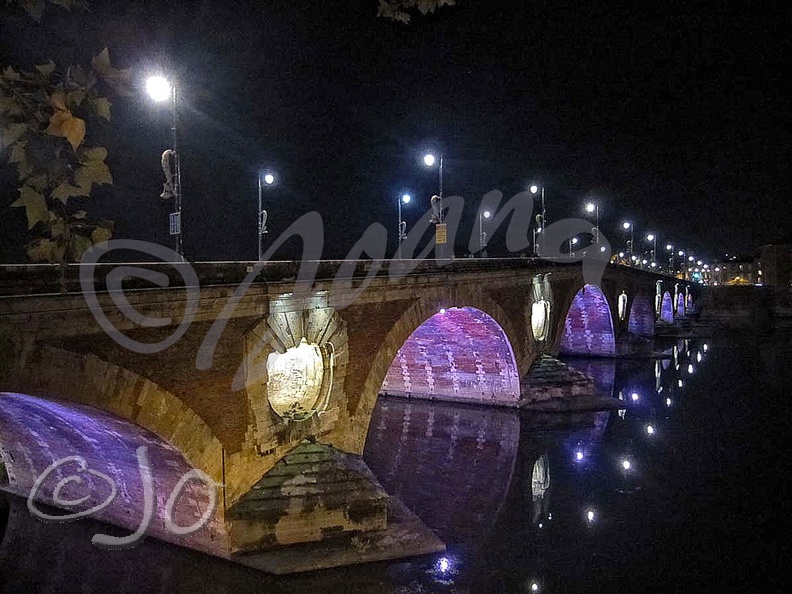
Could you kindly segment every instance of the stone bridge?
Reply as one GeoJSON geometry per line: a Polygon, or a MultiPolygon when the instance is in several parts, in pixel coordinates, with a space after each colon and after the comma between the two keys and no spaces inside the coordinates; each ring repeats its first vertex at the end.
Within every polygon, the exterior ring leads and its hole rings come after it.
{"type": "MultiPolygon", "coordinates": [[[[145,488],[135,448],[147,444],[158,506],[149,534],[222,556],[385,529],[394,510],[360,458],[379,393],[518,407],[525,401],[520,384],[540,356],[563,353],[615,357],[639,338],[653,335],[656,323],[669,323],[692,307],[695,288],[681,280],[608,263],[599,286],[584,284],[582,264],[517,258],[457,260],[442,266],[433,262],[411,262],[403,274],[404,261],[315,261],[315,281],[296,284],[300,263],[269,262],[256,274],[253,263],[140,264],[55,267],[41,265],[0,267],[0,487],[27,497],[38,475],[62,457],[81,454],[92,468],[103,469],[119,486],[118,501],[96,516],[135,531],[141,520],[145,488]],[[167,526],[164,504],[190,469],[198,469],[222,486],[217,509],[204,529],[177,540],[167,526]]],[[[210,507],[211,487],[192,481],[176,500],[175,524],[190,525],[210,507]]],[[[100,480],[85,475],[92,505],[102,500],[100,480]]],[[[39,492],[42,501],[53,503],[54,498],[39,492]]]]}

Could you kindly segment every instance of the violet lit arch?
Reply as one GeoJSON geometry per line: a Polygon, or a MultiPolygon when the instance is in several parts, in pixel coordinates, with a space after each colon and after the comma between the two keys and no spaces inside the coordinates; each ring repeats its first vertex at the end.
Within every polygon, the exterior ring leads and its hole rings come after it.
{"type": "Polygon", "coordinates": [[[381,393],[458,402],[516,405],[520,392],[519,375],[513,349],[503,329],[491,316],[473,306],[441,308],[416,328],[396,353],[382,384],[381,393]]]}
{"type": "MultiPolygon", "coordinates": [[[[165,529],[165,503],[174,491],[182,478],[195,468],[180,451],[156,434],[119,416],[79,403],[12,392],[0,392],[0,440],[8,481],[3,488],[26,499],[44,471],[56,461],[73,456],[80,456],[85,460],[87,469],[107,475],[117,488],[117,494],[108,506],[92,515],[96,519],[119,526],[131,532],[136,531],[144,513],[144,485],[137,454],[138,447],[145,446],[153,480],[155,503],[155,516],[147,532],[154,537],[220,556],[227,555],[227,543],[221,509],[217,506],[202,529],[178,540],[165,529]]],[[[62,476],[78,476],[84,484],[69,483],[61,492],[62,499],[74,500],[87,495],[90,499],[71,512],[94,508],[108,500],[112,492],[110,484],[106,480],[82,471],[76,462],[67,462],[42,482],[36,494],[36,501],[52,506],[55,486],[62,476]]],[[[178,526],[187,527],[199,522],[203,514],[212,512],[209,486],[192,482],[181,493],[173,509],[173,519],[178,526]]],[[[222,494],[217,492],[217,502],[222,501],[222,494]]]]}
{"type": "Polygon", "coordinates": [[[564,319],[563,332],[561,336],[559,349],[562,354],[581,355],[610,356],[615,355],[615,337],[612,310],[607,298],[599,287],[586,284],[575,295],[564,319]]]}
{"type": "Polygon", "coordinates": [[[630,308],[628,323],[628,333],[638,336],[653,336],[655,331],[655,316],[654,307],[650,298],[644,293],[637,293],[633,299],[630,308]]]}
{"type": "Polygon", "coordinates": [[[661,320],[668,323],[672,323],[674,319],[674,314],[673,299],[670,292],[666,291],[663,295],[661,306],[660,316],[659,316],[661,320]]]}
{"type": "Polygon", "coordinates": [[[517,333],[511,321],[497,302],[477,287],[455,286],[437,290],[427,291],[420,299],[416,299],[401,315],[382,340],[364,381],[359,400],[352,410],[352,430],[356,440],[348,446],[351,450],[362,452],[372,413],[389,371],[402,347],[421,325],[444,309],[448,310],[454,307],[458,309],[471,308],[482,312],[497,323],[508,344],[508,350],[511,354],[518,379],[526,374],[538,355],[538,349],[529,329],[525,332],[517,333]]]}
{"type": "Polygon", "coordinates": [[[685,302],[684,293],[680,292],[677,298],[677,302],[676,315],[677,317],[685,315],[685,302]]]}

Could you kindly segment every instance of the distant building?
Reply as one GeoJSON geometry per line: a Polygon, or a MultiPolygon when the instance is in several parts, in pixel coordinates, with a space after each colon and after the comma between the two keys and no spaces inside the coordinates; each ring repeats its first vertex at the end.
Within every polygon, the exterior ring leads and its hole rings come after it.
{"type": "Polygon", "coordinates": [[[734,259],[726,261],[716,261],[710,271],[709,278],[709,284],[714,286],[731,285],[750,285],[763,284],[764,271],[761,264],[761,259],[747,260],[741,260],[734,259]]]}
{"type": "Polygon", "coordinates": [[[769,286],[781,288],[792,288],[792,244],[773,244],[760,247],[760,254],[759,261],[761,265],[761,272],[762,284],[769,286]]]}

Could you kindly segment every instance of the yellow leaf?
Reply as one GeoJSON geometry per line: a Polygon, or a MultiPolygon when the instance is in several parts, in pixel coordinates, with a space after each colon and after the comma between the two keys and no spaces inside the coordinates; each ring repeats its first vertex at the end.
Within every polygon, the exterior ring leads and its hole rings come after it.
{"type": "Polygon", "coordinates": [[[56,91],[50,98],[50,104],[58,110],[67,111],[67,108],[65,102],[65,95],[63,91],[56,91]]]}
{"type": "Polygon", "coordinates": [[[15,71],[10,65],[3,71],[3,76],[6,80],[11,81],[16,81],[20,80],[20,74],[15,71]]]}
{"type": "Polygon", "coordinates": [[[0,114],[6,114],[10,116],[18,116],[23,114],[22,108],[16,100],[12,97],[0,97],[0,114]]]}
{"type": "Polygon", "coordinates": [[[120,94],[129,94],[129,89],[130,73],[128,69],[116,69],[111,66],[108,49],[104,48],[98,55],[94,57],[91,64],[93,68],[113,90],[120,94]]]}
{"type": "Polygon", "coordinates": [[[65,102],[68,107],[75,107],[79,106],[82,102],[85,96],[85,92],[80,90],[75,90],[67,92],[65,98],[65,102]]]}
{"type": "Polygon", "coordinates": [[[112,230],[107,228],[101,227],[96,227],[91,235],[91,240],[94,244],[109,240],[112,236],[112,230]]]}
{"type": "Polygon", "coordinates": [[[65,205],[70,197],[86,196],[89,194],[81,187],[72,185],[68,182],[64,181],[58,187],[53,190],[52,197],[59,200],[65,205]]]}
{"type": "Polygon", "coordinates": [[[92,102],[93,108],[97,115],[109,121],[110,119],[110,110],[111,104],[109,100],[103,97],[100,97],[92,102]]]}
{"type": "Polygon", "coordinates": [[[108,184],[113,184],[112,176],[104,160],[108,154],[105,148],[98,147],[82,150],[80,154],[82,165],[75,173],[74,180],[76,185],[80,186],[86,193],[89,193],[93,185],[108,184]]]}
{"type": "Polygon", "coordinates": [[[29,258],[35,262],[52,262],[53,260],[55,242],[44,238],[39,238],[27,245],[27,251],[29,258]]]}
{"type": "Polygon", "coordinates": [[[26,210],[26,214],[28,222],[28,229],[32,229],[38,222],[45,222],[49,220],[49,216],[46,203],[44,196],[27,186],[23,186],[20,190],[21,197],[10,206],[15,207],[25,206],[26,210]]]}
{"type": "Polygon", "coordinates": [[[74,116],[68,111],[56,110],[50,118],[50,123],[46,131],[50,135],[67,138],[75,151],[82,143],[84,139],[86,131],[85,121],[74,116]]]}
{"type": "Polygon", "coordinates": [[[37,70],[44,76],[50,76],[54,72],[56,64],[50,59],[46,64],[38,65],[35,66],[36,70],[37,70]]]}
{"type": "Polygon", "coordinates": [[[27,142],[17,142],[11,149],[8,162],[11,163],[23,163],[26,159],[26,153],[25,149],[27,142]]]}

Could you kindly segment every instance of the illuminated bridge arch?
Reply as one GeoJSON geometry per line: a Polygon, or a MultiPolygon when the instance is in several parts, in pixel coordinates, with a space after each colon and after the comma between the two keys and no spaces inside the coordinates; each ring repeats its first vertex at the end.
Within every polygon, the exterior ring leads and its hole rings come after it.
{"type": "Polygon", "coordinates": [[[676,313],[677,317],[685,315],[685,300],[684,293],[680,292],[677,297],[677,304],[676,313]]]}
{"type": "Polygon", "coordinates": [[[607,299],[601,289],[593,285],[585,285],[577,293],[573,299],[565,319],[563,333],[560,339],[560,351],[564,354],[587,355],[602,355],[606,356],[615,354],[615,340],[612,311],[607,299]]]}
{"type": "Polygon", "coordinates": [[[643,293],[639,293],[633,298],[628,323],[628,333],[638,336],[653,336],[655,328],[655,315],[653,306],[649,297],[643,293]]]}
{"type": "MultiPolygon", "coordinates": [[[[38,502],[53,505],[57,485],[68,477],[76,477],[83,482],[69,481],[60,492],[61,499],[74,500],[87,496],[88,500],[70,512],[84,511],[109,502],[106,507],[90,515],[96,519],[120,526],[134,533],[143,520],[145,488],[136,451],[144,445],[151,472],[155,510],[147,534],[221,556],[228,553],[221,508],[222,494],[218,493],[216,509],[202,530],[179,539],[165,529],[166,504],[182,479],[194,468],[179,451],[157,435],[129,421],[85,405],[10,392],[0,392],[0,446],[6,479],[5,489],[27,499],[37,481],[42,481],[34,496],[38,502]],[[73,456],[83,457],[87,470],[82,470],[78,461],[65,461],[48,475],[43,473],[55,463],[73,456]],[[118,492],[112,497],[113,485],[118,492]]],[[[209,487],[191,480],[176,499],[171,519],[180,527],[188,527],[200,521],[202,514],[212,512],[209,487]]]]}
{"type": "Polygon", "coordinates": [[[673,299],[671,296],[670,292],[666,291],[663,295],[662,299],[660,315],[661,320],[668,323],[672,323],[674,319],[674,314],[673,299]]]}
{"type": "Polygon", "coordinates": [[[451,307],[441,309],[421,324],[409,337],[397,352],[382,384],[382,393],[462,402],[516,405],[520,394],[519,374],[512,347],[503,329],[491,316],[473,307],[451,307]]]}

